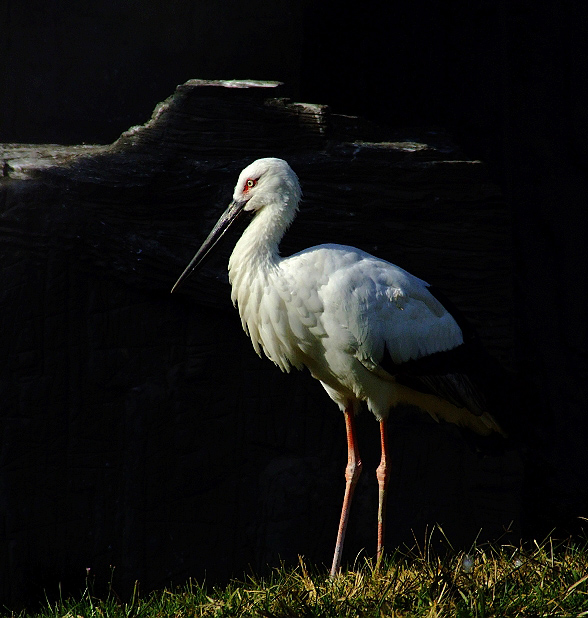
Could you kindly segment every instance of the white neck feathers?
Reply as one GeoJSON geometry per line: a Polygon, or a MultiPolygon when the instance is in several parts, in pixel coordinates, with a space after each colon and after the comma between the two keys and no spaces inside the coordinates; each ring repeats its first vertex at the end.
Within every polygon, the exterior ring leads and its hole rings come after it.
{"type": "Polygon", "coordinates": [[[232,288],[232,301],[237,305],[244,329],[249,334],[256,352],[261,355],[261,350],[283,370],[288,370],[291,363],[299,365],[289,352],[287,343],[288,337],[276,336],[277,324],[287,322],[286,317],[279,317],[287,311],[285,300],[289,296],[288,283],[280,268],[279,244],[285,232],[293,220],[297,210],[298,198],[290,195],[276,195],[274,201],[267,203],[259,210],[236,244],[229,261],[229,278],[232,288]]]}

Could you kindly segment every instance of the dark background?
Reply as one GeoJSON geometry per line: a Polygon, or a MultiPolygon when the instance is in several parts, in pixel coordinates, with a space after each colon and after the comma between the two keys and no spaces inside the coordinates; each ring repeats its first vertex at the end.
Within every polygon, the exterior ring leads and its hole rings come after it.
{"type": "MultiPolygon", "coordinates": [[[[176,85],[191,78],[283,80],[286,94],[298,100],[329,105],[335,112],[357,114],[394,128],[447,129],[468,157],[482,159],[488,166],[491,178],[501,189],[512,214],[514,303],[515,367],[528,380],[538,400],[532,439],[538,440],[534,508],[526,534],[541,536],[557,526],[562,534],[578,531],[578,516],[588,515],[587,450],[586,242],[588,229],[586,205],[587,81],[587,15],[583,3],[459,2],[364,3],[360,8],[287,0],[272,2],[193,3],[177,0],[162,5],[154,2],[3,2],[0,8],[0,141],[72,144],[113,142],[128,127],[147,121],[156,103],[171,95],[176,85]]],[[[146,500],[138,487],[116,488],[129,500],[146,500]]],[[[285,379],[271,396],[271,405],[278,405],[284,389],[297,389],[285,379]]],[[[222,337],[243,338],[235,321],[235,330],[222,337]]],[[[267,363],[268,380],[281,380],[267,363]]],[[[105,428],[88,428],[88,440],[105,428]]],[[[141,391],[140,396],[152,400],[158,393],[141,391]]],[[[242,495],[246,488],[231,486],[234,495],[242,495]]],[[[268,469],[267,484],[278,473],[268,469]]],[[[139,534],[128,521],[125,529],[139,534]]]]}

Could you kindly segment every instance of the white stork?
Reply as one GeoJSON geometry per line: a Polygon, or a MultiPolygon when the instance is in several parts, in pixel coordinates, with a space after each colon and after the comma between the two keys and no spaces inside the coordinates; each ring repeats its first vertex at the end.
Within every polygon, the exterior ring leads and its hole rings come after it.
{"type": "Polygon", "coordinates": [[[338,574],[352,495],[362,468],[354,427],[354,417],[363,401],[379,422],[381,435],[381,461],[377,469],[379,492],[377,556],[379,561],[383,553],[386,490],[389,474],[386,422],[389,411],[401,402],[417,406],[437,420],[443,419],[485,435],[502,430],[492,416],[492,401],[487,398],[484,381],[489,379],[479,361],[479,345],[426,282],[390,263],[353,247],[331,244],[316,246],[284,258],[279,255],[279,243],[297,212],[302,193],[298,179],[286,161],[274,157],[255,160],[241,172],[234,191],[233,200],[175,284],[172,292],[199,266],[231,224],[245,214],[253,216],[230,256],[229,271],[233,303],[237,305],[245,332],[249,334],[256,353],[263,353],[283,371],[307,367],[343,412],[346,425],[348,452],[345,493],[331,572],[332,577],[338,574]]]}

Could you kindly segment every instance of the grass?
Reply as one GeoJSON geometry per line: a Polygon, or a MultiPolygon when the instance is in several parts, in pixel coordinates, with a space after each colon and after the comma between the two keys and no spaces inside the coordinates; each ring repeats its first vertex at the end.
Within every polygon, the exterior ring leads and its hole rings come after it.
{"type": "Polygon", "coordinates": [[[225,587],[209,589],[193,581],[173,590],[164,590],[141,597],[137,587],[131,599],[123,603],[112,590],[104,599],[94,598],[90,581],[78,599],[64,599],[55,604],[48,603],[37,613],[2,613],[13,618],[136,618],[248,617],[281,618],[306,617],[457,617],[491,617],[588,616],[588,542],[567,541],[558,543],[550,539],[525,549],[508,546],[490,546],[474,547],[468,553],[451,551],[442,557],[432,551],[431,544],[402,553],[398,552],[385,559],[379,571],[367,560],[330,581],[325,569],[314,569],[301,559],[295,568],[277,568],[266,578],[247,577],[244,581],[234,581],[225,587]]]}

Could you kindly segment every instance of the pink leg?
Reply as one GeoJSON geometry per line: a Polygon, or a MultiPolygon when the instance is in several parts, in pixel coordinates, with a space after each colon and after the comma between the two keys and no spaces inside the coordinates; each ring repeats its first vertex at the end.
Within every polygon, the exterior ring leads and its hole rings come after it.
{"type": "Polygon", "coordinates": [[[341,559],[344,539],[348,521],[350,507],[354,490],[361,471],[362,465],[357,444],[355,429],[353,408],[349,405],[344,412],[347,436],[348,456],[348,461],[345,472],[346,484],[345,492],[337,538],[336,546],[331,570],[330,574],[331,578],[335,577],[340,569],[341,559]]]}
{"type": "Polygon", "coordinates": [[[386,426],[386,420],[380,421],[381,447],[381,460],[376,472],[379,488],[378,525],[377,556],[377,567],[379,565],[383,555],[383,550],[385,534],[386,490],[390,474],[390,469],[388,459],[388,446],[386,426]]]}

